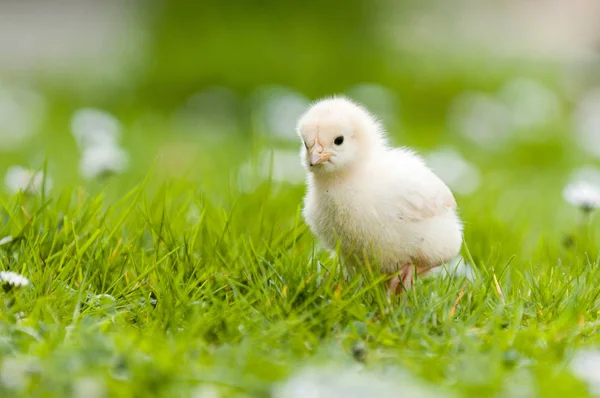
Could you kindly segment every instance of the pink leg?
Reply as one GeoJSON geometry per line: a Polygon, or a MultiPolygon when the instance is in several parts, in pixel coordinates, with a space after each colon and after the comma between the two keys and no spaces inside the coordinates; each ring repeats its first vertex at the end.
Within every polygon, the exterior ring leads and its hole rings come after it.
{"type": "MultiPolygon", "coordinates": [[[[402,282],[402,286],[405,291],[408,291],[412,286],[414,282],[414,266],[411,264],[407,264],[402,267],[400,274],[400,278],[402,282]]],[[[401,292],[397,292],[398,295],[401,292]]]]}
{"type": "Polygon", "coordinates": [[[413,275],[414,273],[414,266],[411,264],[406,264],[401,267],[399,274],[394,276],[389,282],[388,300],[391,299],[391,294],[398,295],[405,291],[409,290],[412,286],[414,279],[413,275]]]}
{"type": "Polygon", "coordinates": [[[401,282],[399,277],[400,276],[396,275],[389,281],[389,286],[388,297],[389,299],[390,294],[396,294],[401,282]]]}

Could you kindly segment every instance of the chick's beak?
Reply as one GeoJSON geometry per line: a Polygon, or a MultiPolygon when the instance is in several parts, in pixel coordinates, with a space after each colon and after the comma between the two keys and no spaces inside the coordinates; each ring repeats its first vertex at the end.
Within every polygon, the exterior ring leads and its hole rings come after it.
{"type": "Polygon", "coordinates": [[[329,160],[334,154],[325,152],[324,153],[324,148],[321,144],[317,138],[309,153],[310,155],[310,167],[321,164],[329,160]]]}
{"type": "Polygon", "coordinates": [[[320,164],[321,164],[329,160],[332,156],[333,155],[328,153],[324,153],[321,151],[317,151],[313,149],[310,153],[310,166],[314,166],[320,164]]]}

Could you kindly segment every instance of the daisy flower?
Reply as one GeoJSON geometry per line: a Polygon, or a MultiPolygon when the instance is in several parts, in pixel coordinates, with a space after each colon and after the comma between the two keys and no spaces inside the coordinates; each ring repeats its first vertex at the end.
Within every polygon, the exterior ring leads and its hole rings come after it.
{"type": "Polygon", "coordinates": [[[5,184],[7,189],[10,193],[15,194],[20,191],[26,194],[35,195],[41,193],[45,183],[46,192],[50,190],[53,183],[50,177],[45,177],[43,172],[39,171],[38,172],[18,166],[9,167],[5,177],[5,184]]]}
{"type": "Polygon", "coordinates": [[[121,125],[117,118],[110,114],[99,109],[91,108],[82,108],[75,112],[71,120],[71,129],[74,137],[80,149],[84,150],[91,147],[109,145],[116,145],[121,132],[121,125]]]}
{"type": "Polygon", "coordinates": [[[596,185],[590,183],[585,180],[571,182],[564,188],[563,195],[565,200],[574,206],[578,207],[586,213],[588,213],[600,206],[600,188],[596,185]]]}
{"type": "Polygon", "coordinates": [[[120,147],[119,142],[122,128],[118,119],[109,113],[96,108],[83,108],[75,112],[71,120],[71,130],[81,152],[80,167],[80,174],[87,180],[96,179],[120,173],[126,169],[129,160],[128,153],[120,147]]]}
{"type": "Polygon", "coordinates": [[[29,280],[22,275],[9,271],[0,271],[0,284],[3,285],[5,290],[7,291],[13,288],[25,287],[29,285],[29,280]]]}
{"type": "Polygon", "coordinates": [[[80,163],[80,171],[82,176],[86,179],[94,179],[123,172],[127,168],[129,160],[127,152],[117,146],[111,145],[99,145],[101,146],[90,147],[83,151],[80,163]]]}
{"type": "Polygon", "coordinates": [[[600,351],[596,350],[579,350],[573,358],[570,365],[571,370],[573,374],[583,381],[587,383],[591,391],[596,395],[600,394],[600,351]]]}
{"type": "Polygon", "coordinates": [[[2,238],[0,238],[0,246],[5,245],[12,242],[13,241],[13,237],[11,236],[6,236],[2,238]]]}

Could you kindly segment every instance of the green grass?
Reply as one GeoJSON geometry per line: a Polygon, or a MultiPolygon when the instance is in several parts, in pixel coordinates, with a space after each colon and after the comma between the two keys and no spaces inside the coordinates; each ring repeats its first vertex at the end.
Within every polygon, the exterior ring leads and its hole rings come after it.
{"type": "Polygon", "coordinates": [[[0,159],[0,168],[29,159],[28,154],[44,155],[56,186],[46,197],[0,194],[0,238],[12,234],[14,242],[0,246],[0,269],[18,272],[31,280],[29,287],[5,293],[1,296],[0,341],[2,396],[64,397],[82,390],[119,396],[188,397],[201,386],[214,386],[223,397],[271,397],[273,387],[307,366],[355,366],[353,349],[364,343],[367,354],[363,366],[376,372],[392,368],[412,375],[410,380],[463,397],[588,396],[586,385],[570,373],[569,363],[576,350],[598,344],[600,277],[598,261],[598,223],[592,219],[583,233],[578,228],[579,213],[562,201],[561,191],[570,168],[580,164],[580,156],[560,125],[544,144],[516,143],[495,153],[476,152],[454,137],[436,135],[442,128],[394,139],[418,146],[445,143],[454,144],[483,171],[482,186],[476,194],[457,198],[466,227],[464,256],[475,265],[477,279],[442,277],[419,280],[413,290],[396,303],[387,304],[380,274],[368,269],[349,281],[343,281],[338,262],[320,249],[299,215],[303,186],[265,182],[253,192],[239,191],[236,174],[241,162],[269,144],[259,137],[238,136],[211,143],[176,130],[165,136],[168,125],[155,120],[129,127],[125,144],[132,154],[132,167],[127,174],[102,182],[85,183],[77,178],[77,151],[59,114],[52,130],[26,150],[0,159]],[[573,247],[562,246],[563,237],[578,230],[573,247]]]}

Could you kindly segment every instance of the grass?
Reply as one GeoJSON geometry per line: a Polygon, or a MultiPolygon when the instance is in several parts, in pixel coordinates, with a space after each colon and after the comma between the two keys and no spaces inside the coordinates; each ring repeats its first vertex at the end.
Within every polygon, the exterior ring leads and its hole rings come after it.
{"type": "Polygon", "coordinates": [[[250,193],[238,189],[236,170],[245,157],[270,144],[258,137],[234,136],[214,143],[175,130],[166,138],[167,125],[153,121],[130,128],[125,144],[132,152],[132,167],[128,173],[102,182],[83,183],[76,175],[77,154],[59,116],[53,131],[41,136],[36,146],[0,160],[0,168],[23,159],[30,153],[44,154],[56,186],[48,196],[0,195],[0,237],[11,235],[15,240],[0,247],[0,268],[22,274],[31,280],[31,286],[6,292],[1,297],[0,379],[3,396],[159,396],[163,397],[214,396],[199,388],[210,386],[224,397],[271,397],[274,387],[303,368],[321,365],[352,366],[358,362],[375,372],[387,367],[410,373],[412,380],[444,391],[444,395],[465,397],[588,396],[587,386],[572,374],[568,363],[578,350],[598,344],[600,277],[598,270],[597,225],[592,218],[585,230],[578,229],[578,212],[562,201],[561,191],[569,169],[580,164],[581,157],[559,125],[544,143],[515,142],[507,148],[485,153],[474,151],[456,138],[436,138],[435,133],[395,138],[395,142],[456,144],[482,171],[482,185],[475,195],[457,197],[466,228],[464,255],[474,266],[478,277],[474,281],[446,276],[419,280],[413,290],[399,301],[388,305],[380,283],[383,277],[366,268],[361,275],[344,283],[337,260],[321,251],[299,216],[303,186],[265,181],[250,193]],[[574,246],[562,246],[564,235],[575,232],[574,246]]]}

